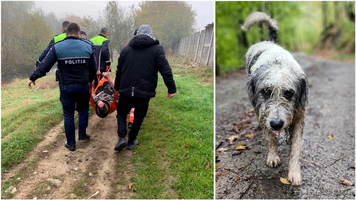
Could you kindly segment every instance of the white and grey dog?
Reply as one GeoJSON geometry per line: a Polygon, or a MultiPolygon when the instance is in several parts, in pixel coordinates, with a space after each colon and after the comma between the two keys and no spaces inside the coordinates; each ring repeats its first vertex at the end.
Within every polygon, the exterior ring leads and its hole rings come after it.
{"type": "Polygon", "coordinates": [[[249,30],[251,26],[257,23],[264,23],[269,29],[269,40],[257,43],[250,47],[245,57],[246,61],[245,66],[248,78],[247,88],[250,100],[255,109],[259,122],[260,126],[263,130],[268,146],[267,166],[276,167],[280,164],[280,160],[278,152],[278,137],[283,131],[290,136],[291,146],[288,171],[288,179],[294,187],[301,184],[302,179],[301,177],[300,160],[302,152],[302,139],[304,124],[304,113],[307,102],[307,79],[303,70],[290,53],[275,43],[277,39],[278,26],[276,21],[266,14],[261,12],[254,12],[246,19],[245,23],[242,27],[243,30],[249,30]]]}

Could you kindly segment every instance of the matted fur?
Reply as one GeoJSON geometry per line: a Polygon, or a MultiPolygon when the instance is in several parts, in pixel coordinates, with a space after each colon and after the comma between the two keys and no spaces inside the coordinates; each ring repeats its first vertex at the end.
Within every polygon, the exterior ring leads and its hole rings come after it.
{"type": "Polygon", "coordinates": [[[249,96],[252,104],[258,117],[259,123],[264,133],[267,143],[268,148],[267,165],[271,167],[276,167],[280,164],[280,160],[278,152],[278,137],[284,131],[290,138],[291,144],[291,148],[288,171],[288,179],[294,187],[300,185],[302,180],[300,170],[300,161],[302,150],[302,139],[304,124],[304,112],[307,101],[307,79],[305,73],[290,53],[275,43],[277,36],[277,22],[264,13],[258,12],[251,14],[246,20],[243,28],[248,30],[253,25],[257,23],[265,23],[270,30],[270,41],[266,41],[260,42],[251,46],[245,56],[246,62],[245,66],[248,79],[247,87],[249,96]],[[278,126],[275,125],[278,121],[278,126]]]}

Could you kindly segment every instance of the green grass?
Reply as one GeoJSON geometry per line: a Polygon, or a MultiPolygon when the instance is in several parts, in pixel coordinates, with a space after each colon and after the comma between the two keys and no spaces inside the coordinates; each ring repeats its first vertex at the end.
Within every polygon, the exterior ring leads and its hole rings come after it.
{"type": "Polygon", "coordinates": [[[90,181],[86,178],[83,179],[74,185],[73,191],[70,193],[75,193],[73,194],[77,195],[77,198],[87,198],[89,194],[87,189],[87,185],[89,182],[90,181]]]}
{"type": "MultiPolygon", "coordinates": [[[[148,112],[140,131],[138,139],[142,144],[137,148],[133,150],[138,152],[133,158],[133,162],[137,169],[137,174],[133,179],[137,193],[133,198],[152,198],[152,194],[157,198],[182,198],[186,199],[193,198],[213,198],[213,167],[206,168],[207,161],[213,162],[213,140],[213,85],[204,85],[200,84],[201,80],[195,74],[183,75],[178,74],[174,77],[177,87],[177,91],[176,96],[172,99],[166,99],[167,90],[160,78],[157,90],[157,96],[151,99],[148,112]]],[[[174,66],[172,71],[179,71],[174,66]]]]}
{"type": "Polygon", "coordinates": [[[2,139],[1,152],[1,156],[2,172],[9,169],[13,166],[22,162],[28,155],[28,154],[39,141],[43,140],[43,135],[51,128],[63,120],[62,113],[62,108],[59,99],[59,91],[57,83],[56,85],[54,74],[50,74],[37,81],[37,86],[42,87],[35,92],[34,88],[31,90],[26,87],[27,80],[16,80],[11,84],[2,86],[1,95],[2,93],[1,135],[2,139]]]}

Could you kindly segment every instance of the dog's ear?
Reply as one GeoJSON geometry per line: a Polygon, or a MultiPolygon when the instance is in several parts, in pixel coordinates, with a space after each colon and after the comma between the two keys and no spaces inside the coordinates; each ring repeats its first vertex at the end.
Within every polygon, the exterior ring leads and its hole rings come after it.
{"type": "Polygon", "coordinates": [[[248,79],[247,86],[249,97],[251,102],[254,107],[256,106],[257,102],[258,95],[257,97],[256,92],[257,77],[255,76],[250,76],[248,79]]]}
{"type": "Polygon", "coordinates": [[[299,108],[300,106],[305,107],[307,105],[308,99],[307,94],[308,96],[307,79],[306,77],[303,77],[298,79],[299,83],[298,84],[298,98],[296,100],[296,107],[299,108]]]}

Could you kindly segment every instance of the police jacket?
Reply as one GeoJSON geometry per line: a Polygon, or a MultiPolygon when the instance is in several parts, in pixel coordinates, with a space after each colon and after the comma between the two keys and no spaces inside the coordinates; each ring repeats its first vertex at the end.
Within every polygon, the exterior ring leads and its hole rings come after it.
{"type": "Polygon", "coordinates": [[[109,41],[104,35],[100,34],[99,35],[89,40],[94,44],[95,57],[96,55],[97,61],[97,69],[100,69],[101,72],[107,71],[107,67],[111,65],[110,58],[110,54],[108,44],[109,46],[109,41]]]}
{"type": "Polygon", "coordinates": [[[30,80],[35,81],[39,78],[45,76],[47,72],[49,72],[52,66],[58,61],[59,79],[59,83],[65,85],[75,84],[90,83],[92,82],[95,76],[96,70],[95,57],[93,53],[93,46],[88,42],[84,40],[77,37],[69,36],[64,39],[64,40],[57,43],[50,49],[47,55],[39,65],[37,69],[33,73],[30,77],[30,80]]]}
{"type": "Polygon", "coordinates": [[[66,36],[66,29],[63,33],[55,36],[54,37],[50,42],[46,49],[42,52],[40,56],[36,62],[36,66],[38,66],[42,61],[49,51],[52,46],[56,43],[63,40],[66,36]]]}
{"type": "Polygon", "coordinates": [[[151,98],[155,96],[155,90],[157,86],[158,77],[157,73],[160,72],[168,89],[168,93],[176,93],[176,88],[171,69],[165,55],[163,47],[159,45],[159,41],[152,38],[146,35],[136,35],[131,40],[128,45],[123,48],[120,54],[118,61],[115,83],[115,90],[119,91],[120,95],[128,97],[151,98]]]}

